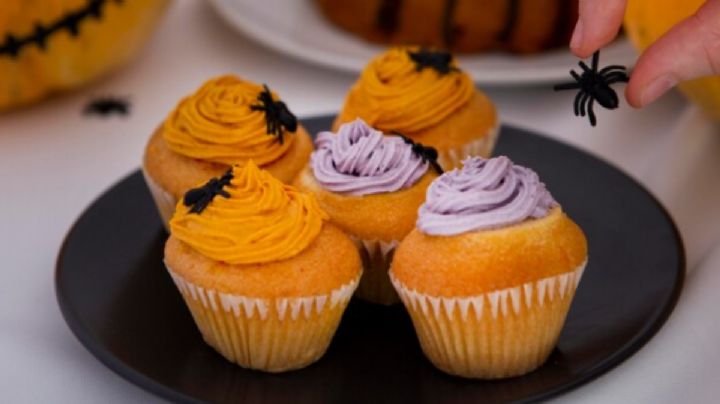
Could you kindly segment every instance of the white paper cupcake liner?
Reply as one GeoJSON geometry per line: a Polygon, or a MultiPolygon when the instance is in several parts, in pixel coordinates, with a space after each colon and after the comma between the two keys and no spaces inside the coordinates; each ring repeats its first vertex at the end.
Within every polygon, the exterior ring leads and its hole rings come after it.
{"type": "Polygon", "coordinates": [[[157,184],[146,171],[145,167],[142,167],[142,173],[152,197],[157,207],[163,223],[169,232],[169,222],[174,213],[177,202],[177,199],[157,184]]]}
{"type": "Polygon", "coordinates": [[[444,170],[450,170],[454,168],[461,167],[461,163],[467,156],[481,156],[486,158],[491,155],[499,132],[499,126],[492,127],[487,135],[481,139],[469,142],[461,146],[456,147],[443,150],[438,150],[438,162],[444,170]]]}
{"type": "Polygon", "coordinates": [[[363,263],[363,274],[358,287],[356,294],[359,298],[378,304],[390,305],[400,301],[390,281],[388,273],[395,250],[399,243],[396,239],[388,242],[376,239],[370,240],[361,239],[355,236],[351,236],[359,250],[363,263]]]}
{"type": "Polygon", "coordinates": [[[168,268],[169,273],[185,301],[205,341],[230,361],[243,367],[273,372],[278,372],[302,368],[318,360],[325,352],[340,321],[342,315],[359,282],[355,279],[327,294],[301,297],[266,299],[229,294],[209,289],[205,289],[186,280],[168,268]]]}
{"type": "Polygon", "coordinates": [[[465,377],[489,379],[517,376],[532,371],[545,361],[556,343],[570,305],[585,268],[584,264],[573,271],[508,288],[469,297],[440,297],[427,295],[408,288],[390,274],[391,280],[413,321],[422,349],[430,361],[438,368],[448,373],[465,377]]]}

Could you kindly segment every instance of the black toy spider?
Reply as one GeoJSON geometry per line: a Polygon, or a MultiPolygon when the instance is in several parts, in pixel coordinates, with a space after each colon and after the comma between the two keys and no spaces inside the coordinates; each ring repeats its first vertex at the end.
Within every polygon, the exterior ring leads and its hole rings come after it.
{"type": "Polygon", "coordinates": [[[416,71],[420,71],[427,67],[436,70],[441,75],[447,74],[451,72],[460,70],[456,67],[450,65],[454,59],[451,53],[445,51],[431,50],[422,47],[419,51],[415,52],[407,51],[410,58],[416,65],[416,71]]]}
{"type": "Polygon", "coordinates": [[[200,187],[192,189],[186,192],[183,198],[183,205],[190,207],[189,213],[193,213],[200,214],[213,200],[218,194],[226,198],[230,198],[230,194],[224,190],[225,186],[229,185],[233,177],[232,168],[218,178],[211,178],[207,183],[200,187]]]}
{"type": "Polygon", "coordinates": [[[576,81],[571,83],[558,84],[554,86],[554,90],[558,91],[572,89],[580,89],[574,101],[574,110],[575,116],[586,116],[586,110],[591,125],[596,126],[596,117],[593,110],[595,100],[602,106],[607,109],[616,109],[619,103],[617,94],[609,85],[618,82],[628,82],[629,79],[624,66],[616,65],[612,65],[605,67],[598,71],[599,51],[597,51],[593,54],[592,61],[592,68],[588,67],[582,60],[578,64],[583,70],[582,75],[578,75],[573,69],[570,73],[576,81]]]}
{"type": "Polygon", "coordinates": [[[85,115],[95,115],[106,116],[111,114],[128,115],[130,108],[129,102],[125,99],[114,97],[102,97],[91,101],[91,102],[86,105],[83,111],[85,115]]]}
{"type": "Polygon", "coordinates": [[[297,120],[294,114],[289,110],[284,102],[280,101],[274,101],[268,86],[264,84],[264,90],[258,96],[258,100],[262,103],[259,105],[251,105],[251,109],[255,111],[265,111],[267,130],[268,134],[276,136],[281,145],[284,141],[284,130],[294,133],[297,128],[297,120]]]}
{"type": "Polygon", "coordinates": [[[440,175],[444,172],[442,168],[437,161],[438,157],[438,153],[436,149],[432,147],[428,146],[424,146],[423,144],[414,142],[413,140],[403,135],[398,132],[391,132],[400,137],[407,144],[412,145],[412,152],[417,156],[421,158],[423,162],[428,162],[433,169],[440,175]]]}

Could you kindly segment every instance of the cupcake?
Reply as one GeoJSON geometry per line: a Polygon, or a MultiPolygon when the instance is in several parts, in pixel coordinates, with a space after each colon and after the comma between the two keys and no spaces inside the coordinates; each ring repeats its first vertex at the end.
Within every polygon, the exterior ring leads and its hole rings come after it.
{"type": "Polygon", "coordinates": [[[165,264],[188,307],[205,341],[227,359],[243,367],[270,372],[279,372],[302,368],[318,360],[326,351],[346,306],[358,283],[361,273],[361,261],[354,244],[341,230],[326,221],[327,217],[314,197],[282,183],[267,172],[259,169],[251,159],[243,167],[234,166],[223,175],[187,192],[178,203],[170,224],[170,236],[165,247],[165,264]]]}
{"type": "Polygon", "coordinates": [[[397,248],[390,274],[393,283],[411,317],[422,348],[428,359],[441,371],[468,378],[494,379],[521,375],[536,369],[546,360],[556,343],[587,260],[587,244],[583,232],[562,210],[532,170],[513,164],[506,156],[486,160],[478,157],[465,160],[463,167],[443,174],[430,185],[425,203],[420,208],[416,227],[397,248]]]}
{"type": "Polygon", "coordinates": [[[290,183],[306,163],[312,150],[312,141],[307,133],[282,101],[266,87],[228,75],[209,80],[193,94],[183,99],[150,138],[145,151],[143,173],[165,224],[170,220],[177,202],[188,189],[213,177],[221,176],[232,165],[244,165],[250,160],[283,182],[290,183]]]}
{"type": "Polygon", "coordinates": [[[355,241],[363,261],[363,274],[356,295],[373,303],[390,304],[400,302],[388,277],[388,270],[396,246],[414,227],[418,209],[424,200],[427,188],[440,169],[435,160],[434,150],[425,148],[399,136],[383,136],[382,132],[373,129],[361,120],[341,125],[337,134],[326,132],[319,133],[316,140],[316,150],[311,156],[310,165],[299,175],[296,185],[301,189],[315,195],[323,209],[329,214],[330,220],[349,235],[355,241]]]}
{"type": "Polygon", "coordinates": [[[386,133],[399,132],[419,143],[434,147],[438,152],[440,165],[446,169],[457,167],[465,156],[490,156],[498,132],[498,120],[494,105],[481,91],[476,89],[470,76],[460,70],[449,53],[416,48],[392,48],[371,61],[351,89],[343,107],[335,122],[334,130],[344,123],[360,117],[373,127],[386,133]]]}

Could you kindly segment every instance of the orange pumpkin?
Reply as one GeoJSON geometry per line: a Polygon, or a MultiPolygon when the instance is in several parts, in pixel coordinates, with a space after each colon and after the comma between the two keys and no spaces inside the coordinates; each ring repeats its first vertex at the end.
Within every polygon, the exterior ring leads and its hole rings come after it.
{"type": "Polygon", "coordinates": [[[0,9],[0,110],[37,101],[51,93],[79,86],[97,78],[129,60],[149,35],[165,8],[168,0],[3,0],[0,9]]]}
{"type": "MultiPolygon", "coordinates": [[[[654,42],[676,24],[685,18],[691,15],[703,4],[705,0],[629,0],[625,16],[624,25],[627,34],[638,49],[643,50],[654,42]]],[[[697,103],[711,117],[716,120],[720,120],[720,76],[713,76],[685,82],[679,85],[680,90],[691,100],[697,103]]]]}

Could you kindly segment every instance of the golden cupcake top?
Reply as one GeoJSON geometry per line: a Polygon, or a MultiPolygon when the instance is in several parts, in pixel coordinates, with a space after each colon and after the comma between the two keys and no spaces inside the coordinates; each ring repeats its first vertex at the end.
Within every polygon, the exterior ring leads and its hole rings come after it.
{"type": "Polygon", "coordinates": [[[365,101],[354,111],[370,125],[383,131],[398,131],[402,133],[411,133],[437,125],[466,104],[474,94],[475,90],[472,79],[458,68],[452,55],[446,52],[429,50],[413,47],[392,48],[373,59],[363,71],[353,90],[356,96],[365,101]]]}
{"type": "Polygon", "coordinates": [[[212,179],[202,186],[188,191],[183,199],[178,202],[175,213],[170,222],[170,229],[173,236],[186,243],[206,257],[230,264],[254,264],[278,261],[290,258],[304,251],[317,237],[327,216],[312,195],[301,192],[291,186],[284,184],[265,171],[260,169],[251,159],[244,167],[234,166],[221,177],[212,179]]]}
{"type": "Polygon", "coordinates": [[[289,134],[297,130],[297,122],[295,117],[278,97],[266,87],[247,81],[232,75],[226,75],[209,80],[193,94],[183,99],[163,122],[163,136],[170,149],[174,152],[185,156],[202,160],[230,165],[243,164],[250,160],[261,166],[271,163],[281,157],[290,147],[295,137],[289,134]]]}

